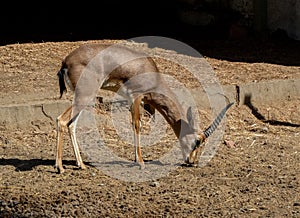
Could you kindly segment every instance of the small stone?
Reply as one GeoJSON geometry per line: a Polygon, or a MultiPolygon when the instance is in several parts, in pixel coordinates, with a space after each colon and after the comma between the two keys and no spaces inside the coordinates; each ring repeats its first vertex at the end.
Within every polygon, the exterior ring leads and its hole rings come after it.
{"type": "Polygon", "coordinates": [[[159,182],[155,181],[152,181],[148,184],[152,187],[158,187],[159,186],[159,182]]]}
{"type": "Polygon", "coordinates": [[[234,148],[235,147],[235,143],[233,141],[229,140],[225,140],[224,142],[227,147],[230,148],[234,148]]]}

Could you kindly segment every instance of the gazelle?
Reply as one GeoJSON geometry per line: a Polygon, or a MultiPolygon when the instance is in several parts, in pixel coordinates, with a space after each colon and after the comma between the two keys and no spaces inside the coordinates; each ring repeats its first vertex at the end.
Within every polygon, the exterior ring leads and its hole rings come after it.
{"type": "Polygon", "coordinates": [[[185,110],[178,102],[173,92],[164,80],[153,59],[143,54],[120,45],[104,44],[85,44],[74,50],[63,60],[61,68],[57,74],[59,79],[60,93],[60,98],[67,89],[65,83],[75,92],[73,103],[70,107],[57,118],[57,149],[55,166],[59,173],[64,173],[62,161],[62,147],[64,130],[68,130],[70,135],[78,167],[85,169],[86,167],[82,160],[78,144],[76,138],[76,124],[82,110],[92,103],[99,88],[114,91],[127,98],[131,104],[132,125],[134,134],[135,157],[135,161],[139,163],[141,168],[144,168],[144,163],[140,146],[140,106],[142,102],[150,105],[162,114],[165,119],[172,128],[181,146],[184,162],[188,164],[193,164],[197,163],[197,158],[201,145],[212,133],[217,127],[228,109],[233,103],[227,105],[220,113],[211,125],[204,131],[199,134],[195,130],[192,114],[190,108],[185,110]]]}

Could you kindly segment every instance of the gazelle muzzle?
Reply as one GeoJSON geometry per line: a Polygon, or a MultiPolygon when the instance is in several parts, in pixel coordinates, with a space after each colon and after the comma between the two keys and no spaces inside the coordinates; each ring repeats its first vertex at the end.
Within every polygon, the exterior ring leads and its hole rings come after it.
{"type": "Polygon", "coordinates": [[[203,144],[206,140],[217,128],[221,122],[227,111],[234,103],[233,102],[226,105],[223,109],[218,115],[210,126],[203,131],[200,135],[199,138],[196,139],[192,148],[192,150],[189,156],[185,162],[188,164],[196,164],[198,161],[198,156],[200,151],[203,144]]]}

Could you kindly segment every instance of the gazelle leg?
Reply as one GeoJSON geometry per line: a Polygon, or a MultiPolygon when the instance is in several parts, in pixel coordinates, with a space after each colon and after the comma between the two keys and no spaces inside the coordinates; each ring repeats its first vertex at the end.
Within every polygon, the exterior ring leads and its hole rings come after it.
{"type": "Polygon", "coordinates": [[[132,116],[132,122],[134,134],[134,138],[135,154],[135,161],[139,163],[142,170],[143,169],[145,168],[144,163],[140,146],[140,130],[141,126],[140,119],[140,105],[142,98],[140,97],[136,99],[135,99],[132,106],[131,110],[132,116]]]}
{"type": "Polygon", "coordinates": [[[76,128],[79,116],[80,116],[81,112],[80,111],[79,115],[72,119],[74,120],[70,121],[68,128],[69,128],[69,132],[71,140],[73,147],[74,152],[76,159],[77,166],[81,168],[82,169],[86,169],[86,167],[82,160],[79,148],[77,141],[76,134],[76,128]]]}
{"type": "Polygon", "coordinates": [[[62,163],[62,152],[63,138],[64,134],[67,130],[67,124],[70,119],[72,109],[71,105],[69,108],[58,117],[56,121],[57,127],[57,145],[56,158],[55,167],[58,171],[59,173],[63,173],[64,171],[64,169],[62,163]]]}

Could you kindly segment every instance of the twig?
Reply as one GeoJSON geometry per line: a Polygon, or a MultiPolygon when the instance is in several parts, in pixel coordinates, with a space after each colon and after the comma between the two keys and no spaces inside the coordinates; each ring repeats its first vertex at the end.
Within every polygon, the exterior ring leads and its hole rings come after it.
{"type": "Polygon", "coordinates": [[[254,144],[256,140],[252,140],[254,141],[247,147],[252,147],[254,144]]]}

